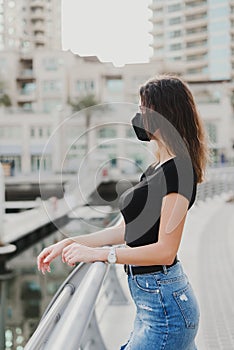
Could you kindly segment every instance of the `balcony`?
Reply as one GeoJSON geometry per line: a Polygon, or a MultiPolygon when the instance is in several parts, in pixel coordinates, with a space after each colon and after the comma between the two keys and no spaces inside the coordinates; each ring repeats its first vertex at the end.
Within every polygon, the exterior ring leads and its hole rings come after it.
{"type": "Polygon", "coordinates": [[[202,58],[195,60],[191,61],[187,61],[186,63],[186,67],[187,69],[191,69],[192,68],[197,69],[201,68],[205,66],[208,66],[208,59],[206,58],[202,58]]]}
{"type": "Polygon", "coordinates": [[[195,27],[206,26],[208,22],[208,18],[206,17],[202,18],[200,18],[189,21],[186,21],[184,24],[184,28],[186,29],[195,27]]]}
{"type": "Polygon", "coordinates": [[[31,17],[31,21],[35,21],[40,20],[44,21],[45,16],[45,12],[41,10],[37,10],[32,12],[31,11],[30,19],[31,17]]]}
{"type": "Polygon", "coordinates": [[[33,30],[34,32],[39,31],[44,32],[45,30],[44,22],[42,21],[36,21],[33,25],[33,30]]]}
{"type": "Polygon", "coordinates": [[[30,81],[35,80],[34,73],[32,69],[24,69],[22,70],[21,70],[18,77],[17,76],[17,81],[30,81]]]}
{"type": "Polygon", "coordinates": [[[187,73],[183,76],[184,78],[187,82],[192,82],[205,81],[209,81],[210,79],[209,74],[207,73],[197,73],[191,74],[187,73]]]}
{"type": "Polygon", "coordinates": [[[185,11],[184,9],[184,14],[187,15],[195,15],[203,12],[207,12],[208,7],[206,3],[202,4],[197,3],[197,5],[195,6],[186,6],[185,11]]]}
{"type": "Polygon", "coordinates": [[[201,40],[208,39],[208,34],[207,30],[204,30],[204,31],[188,34],[187,32],[185,36],[185,41],[187,42],[201,40]]]}
{"type": "Polygon", "coordinates": [[[26,91],[22,89],[23,90],[20,90],[18,95],[17,98],[17,102],[20,103],[31,102],[36,100],[36,95],[34,91],[26,91]]]}
{"type": "Polygon", "coordinates": [[[163,0],[159,0],[156,2],[154,2],[149,5],[148,8],[153,11],[156,10],[157,10],[161,9],[164,5],[164,1],[163,0]]]}
{"type": "Polygon", "coordinates": [[[45,36],[41,34],[37,34],[36,36],[35,34],[35,43],[38,44],[45,44],[46,38],[45,40],[45,36]]]}
{"type": "Polygon", "coordinates": [[[185,54],[188,55],[192,55],[192,54],[196,55],[200,54],[204,54],[208,52],[208,48],[205,44],[204,46],[190,47],[188,49],[188,47],[183,50],[185,50],[185,54]]]}
{"type": "Polygon", "coordinates": [[[30,4],[30,8],[32,9],[37,8],[44,8],[45,4],[43,0],[34,0],[36,1],[32,1],[30,4]]]}

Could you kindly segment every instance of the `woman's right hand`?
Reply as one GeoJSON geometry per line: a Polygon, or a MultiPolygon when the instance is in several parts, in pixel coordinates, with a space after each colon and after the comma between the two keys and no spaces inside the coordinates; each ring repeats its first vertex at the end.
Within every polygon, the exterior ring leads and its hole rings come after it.
{"type": "Polygon", "coordinates": [[[41,253],[39,254],[37,258],[37,262],[38,270],[45,274],[46,271],[50,272],[50,264],[52,261],[53,260],[61,254],[63,250],[66,246],[65,240],[59,242],[49,246],[43,249],[41,253]]]}

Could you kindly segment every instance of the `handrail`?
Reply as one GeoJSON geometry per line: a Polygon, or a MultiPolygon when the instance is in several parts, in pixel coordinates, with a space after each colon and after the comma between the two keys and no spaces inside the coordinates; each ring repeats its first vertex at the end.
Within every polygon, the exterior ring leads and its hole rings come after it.
{"type": "Polygon", "coordinates": [[[209,198],[210,198],[226,193],[226,194],[230,193],[234,194],[234,168],[232,167],[233,168],[215,169],[211,169],[210,168],[208,176],[209,175],[208,179],[204,182],[198,185],[197,190],[196,202],[200,201],[204,201],[209,198]]]}
{"type": "Polygon", "coordinates": [[[34,334],[33,338],[31,338],[27,345],[26,344],[25,350],[29,349],[33,349],[36,350],[41,348],[41,344],[46,341],[47,338],[52,330],[54,326],[58,321],[62,312],[63,309],[69,300],[71,295],[74,293],[74,286],[70,284],[67,284],[63,290],[60,295],[60,299],[59,297],[54,304],[52,310],[51,308],[51,313],[46,315],[43,320],[39,325],[34,334]]]}
{"type": "MultiPolygon", "coordinates": [[[[46,309],[36,330],[25,347],[25,350],[57,349],[78,349],[78,344],[82,343],[82,338],[89,324],[95,305],[95,303],[101,288],[109,266],[108,264],[101,262],[96,262],[91,264],[81,263],[73,270],[58,290],[50,303],[46,309]],[[79,323],[77,323],[77,316],[79,319],[79,323]],[[67,340],[67,339],[69,339],[69,346],[67,340]]],[[[121,215],[119,215],[110,222],[108,226],[117,226],[121,219],[121,215]]]]}
{"type": "MultiPolygon", "coordinates": [[[[73,280],[73,278],[76,278],[76,283],[78,282],[77,279],[78,279],[77,275],[79,274],[79,284],[82,279],[83,279],[84,275],[86,274],[88,269],[87,269],[89,265],[85,263],[81,262],[76,268],[72,270],[72,271],[66,279],[62,284],[57,291],[49,304],[44,312],[44,313],[41,319],[42,320],[49,311],[53,304],[59,296],[65,286],[73,280]]],[[[122,217],[119,213],[107,226],[107,227],[116,226],[120,221],[122,217]]]]}
{"type": "Polygon", "coordinates": [[[67,322],[59,322],[51,335],[49,340],[44,349],[47,350],[55,350],[62,349],[71,350],[78,349],[80,346],[84,335],[90,321],[97,297],[101,288],[104,278],[108,268],[108,264],[101,262],[95,262],[90,268],[78,289],[74,294],[74,296],[62,316],[61,320],[67,320],[67,322]]]}

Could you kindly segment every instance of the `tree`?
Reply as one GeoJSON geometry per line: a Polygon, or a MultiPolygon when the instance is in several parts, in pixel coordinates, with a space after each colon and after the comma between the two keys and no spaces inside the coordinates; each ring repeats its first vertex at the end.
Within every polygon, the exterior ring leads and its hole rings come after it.
{"type": "Polygon", "coordinates": [[[0,81],[0,106],[2,105],[8,107],[10,107],[12,104],[10,98],[5,92],[4,89],[5,91],[5,82],[1,80],[0,81]]]}
{"type": "MultiPolygon", "coordinates": [[[[90,127],[91,121],[91,117],[92,111],[90,107],[92,107],[99,104],[98,100],[97,100],[93,94],[89,94],[82,97],[75,102],[69,102],[72,107],[74,112],[83,110],[84,108],[85,118],[85,125],[86,131],[88,131],[90,127]]],[[[85,148],[87,154],[89,150],[89,136],[87,132],[86,134],[86,143],[85,148]]],[[[103,107],[99,107],[99,109],[101,108],[103,107]]]]}
{"type": "Polygon", "coordinates": [[[7,106],[5,107],[10,107],[12,104],[10,98],[7,94],[4,93],[3,95],[0,95],[0,105],[7,106]]]}

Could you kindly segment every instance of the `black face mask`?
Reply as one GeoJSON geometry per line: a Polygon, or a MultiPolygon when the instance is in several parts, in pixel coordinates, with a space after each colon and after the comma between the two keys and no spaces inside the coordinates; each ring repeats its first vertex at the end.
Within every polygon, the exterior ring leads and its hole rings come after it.
{"type": "Polygon", "coordinates": [[[140,113],[136,113],[136,115],[132,118],[131,122],[135,132],[138,139],[142,141],[150,141],[150,140],[148,136],[144,127],[142,114],[140,113]]]}

